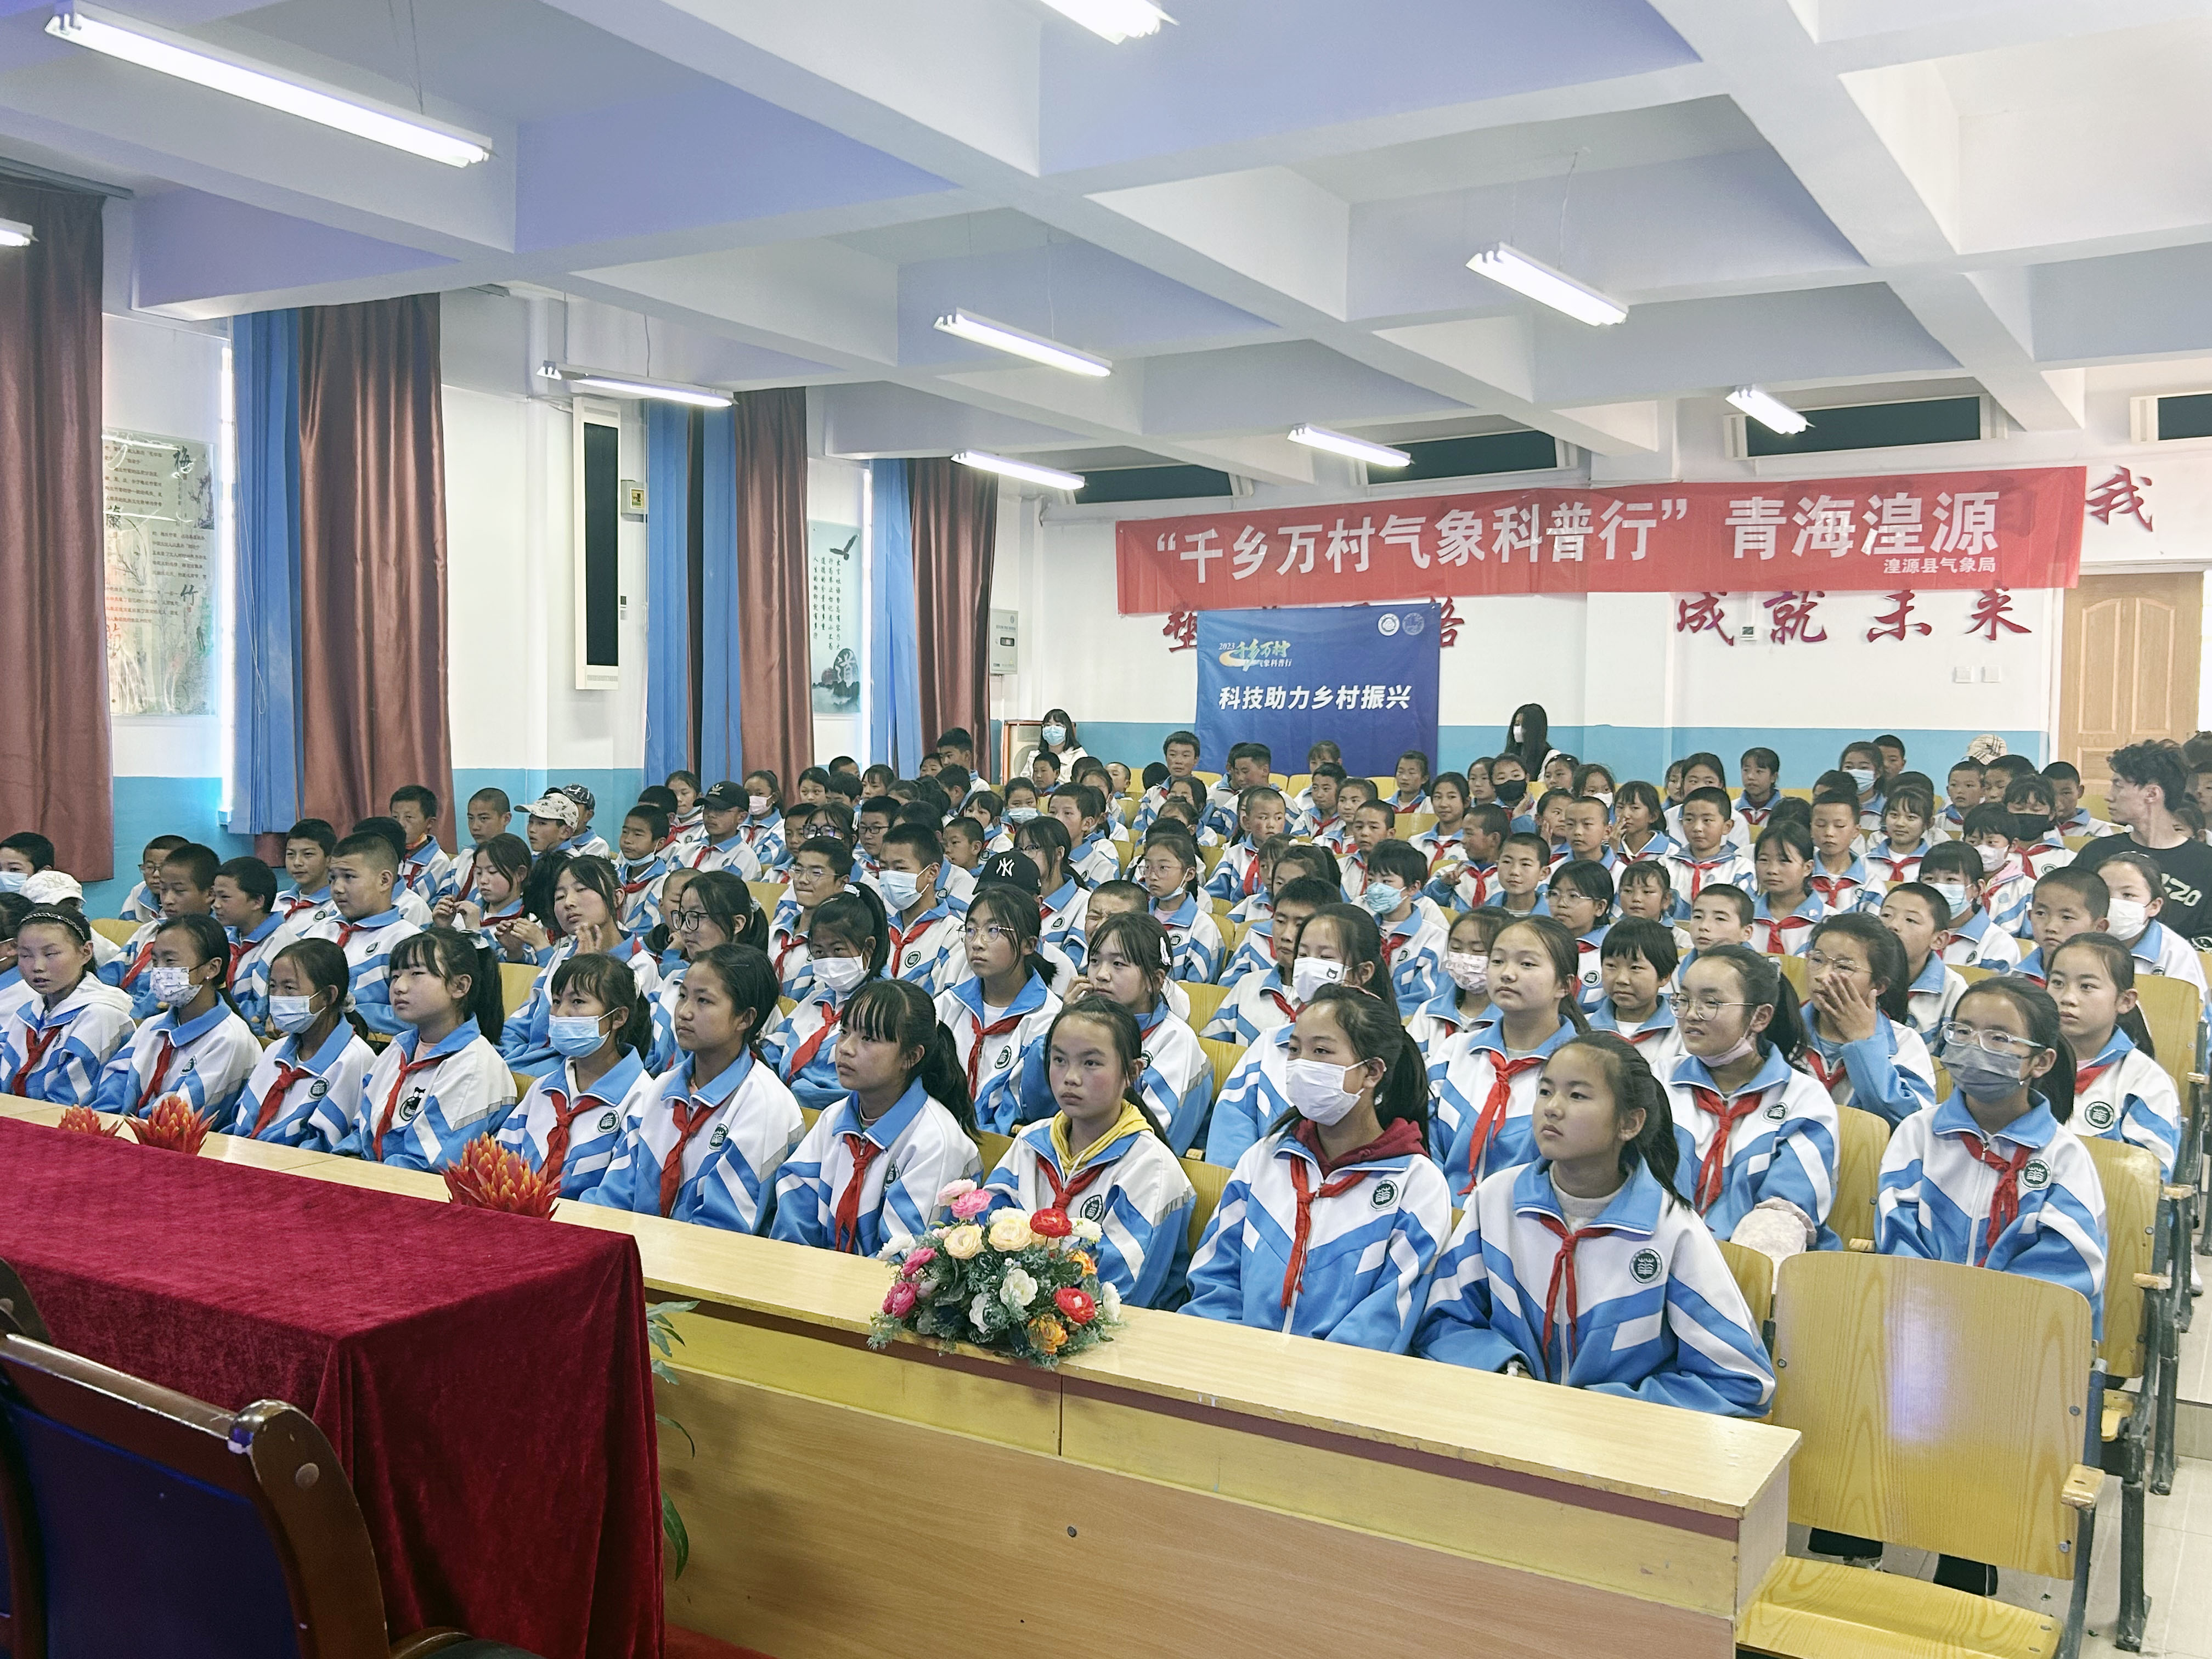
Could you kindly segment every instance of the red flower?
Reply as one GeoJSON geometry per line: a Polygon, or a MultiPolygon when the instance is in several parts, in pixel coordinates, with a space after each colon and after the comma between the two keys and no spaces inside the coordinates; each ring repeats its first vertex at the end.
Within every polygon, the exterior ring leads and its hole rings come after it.
{"type": "Polygon", "coordinates": [[[1091,1322],[1096,1314],[1096,1307],[1092,1297],[1079,1288],[1069,1287],[1055,1291],[1054,1299],[1058,1309],[1072,1323],[1080,1326],[1091,1322]]]}
{"type": "Polygon", "coordinates": [[[161,1097],[145,1119],[133,1121],[133,1131],[141,1146],[164,1148],[197,1155],[210,1128],[210,1120],[193,1110],[186,1097],[173,1092],[161,1097]]]}
{"type": "Polygon", "coordinates": [[[1042,1237],[1056,1238],[1068,1237],[1073,1231],[1072,1223],[1065,1210],[1054,1207],[1048,1207],[1033,1212],[1030,1218],[1030,1225],[1032,1231],[1042,1237]]]}
{"type": "Polygon", "coordinates": [[[112,1137],[119,1136],[122,1126],[119,1121],[111,1126],[104,1126],[98,1115],[84,1106],[73,1105],[64,1110],[56,1127],[64,1131],[112,1137]]]}
{"type": "Polygon", "coordinates": [[[464,1206],[544,1218],[551,1217],[559,1192],[559,1182],[534,1169],[520,1154],[500,1147],[490,1135],[468,1142],[458,1163],[441,1171],[448,1188],[449,1201],[464,1206]]]}

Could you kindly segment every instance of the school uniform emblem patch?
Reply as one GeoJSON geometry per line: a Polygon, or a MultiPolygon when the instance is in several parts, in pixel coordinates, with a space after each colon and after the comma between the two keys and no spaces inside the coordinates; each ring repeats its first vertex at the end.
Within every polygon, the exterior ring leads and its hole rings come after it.
{"type": "Polygon", "coordinates": [[[717,1126],[710,1136],[708,1144],[710,1150],[718,1150],[726,1142],[728,1133],[728,1125],[725,1123],[717,1126]]]}
{"type": "Polygon", "coordinates": [[[908,952],[904,960],[904,968],[910,970],[920,964],[923,956],[918,948],[908,952]]]}
{"type": "Polygon", "coordinates": [[[398,1110],[398,1116],[401,1123],[410,1122],[419,1115],[423,1097],[418,1091],[404,1100],[398,1110]]]}
{"type": "Polygon", "coordinates": [[[318,1100],[322,1098],[328,1093],[329,1085],[326,1080],[318,1078],[310,1085],[307,1097],[311,1100],[318,1100]]]}
{"type": "Polygon", "coordinates": [[[1081,1207],[1081,1218],[1096,1222],[1102,1220],[1106,1212],[1106,1202],[1103,1195],[1094,1194],[1085,1199],[1081,1207]]]}
{"type": "Polygon", "coordinates": [[[1009,1043],[1002,1048],[994,1062],[994,1070],[1005,1069],[1009,1064],[1013,1054],[1012,1046],[1009,1043]]]}
{"type": "Polygon", "coordinates": [[[2024,1165],[2021,1173],[2021,1185],[2030,1189],[2039,1189],[2048,1185],[2051,1176],[2049,1166],[2041,1158],[2032,1158],[2024,1165]]]}
{"type": "Polygon", "coordinates": [[[1655,1281],[1661,1273],[1663,1264],[1659,1253],[1649,1247],[1638,1250],[1632,1259],[1630,1269],[1632,1277],[1638,1284],[1648,1285],[1655,1281]]]}
{"type": "Polygon", "coordinates": [[[1371,1192],[1370,1201],[1372,1206],[1379,1210],[1389,1207],[1395,1203],[1399,1195],[1399,1186],[1395,1181],[1387,1178],[1376,1182],[1371,1192]]]}
{"type": "Polygon", "coordinates": [[[615,1111],[611,1109],[601,1115],[597,1127],[600,1133],[611,1133],[618,1127],[618,1114],[615,1111]]]}
{"type": "Polygon", "coordinates": [[[1767,1106],[1765,1109],[1764,1115],[1771,1121],[1782,1121],[1787,1115],[1786,1102],[1778,1100],[1767,1106]]]}
{"type": "Polygon", "coordinates": [[[2083,1109],[2084,1121],[2091,1128],[2100,1132],[2111,1127],[2117,1119],[2117,1109],[2112,1103],[2100,1100],[2088,1103],[2083,1109]]]}

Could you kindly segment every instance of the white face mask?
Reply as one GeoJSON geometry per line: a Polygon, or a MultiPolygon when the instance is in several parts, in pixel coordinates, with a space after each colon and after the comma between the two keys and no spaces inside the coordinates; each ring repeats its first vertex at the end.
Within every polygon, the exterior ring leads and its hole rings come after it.
{"type": "Polygon", "coordinates": [[[1486,991],[1488,960],[1487,953],[1448,952],[1443,958],[1443,965],[1449,978],[1461,989],[1472,992],[1486,991]]]}
{"type": "Polygon", "coordinates": [[[1610,811],[1613,800],[1613,794],[1609,792],[1598,792],[1593,791],[1590,798],[1603,803],[1610,811]]]}
{"type": "Polygon", "coordinates": [[[1358,1102],[1359,1091],[1345,1088],[1348,1068],[1335,1063],[1300,1059],[1289,1061],[1286,1069],[1286,1091],[1292,1104],[1300,1115],[1322,1127],[1333,1126],[1346,1117],[1358,1102]]]}
{"type": "Polygon", "coordinates": [[[817,981],[835,996],[842,996],[857,988],[866,976],[866,965],[860,958],[821,958],[813,963],[817,981]]]}
{"type": "Polygon", "coordinates": [[[155,1000],[164,1006],[178,1006],[191,1000],[197,991],[189,969],[176,966],[154,965],[148,971],[149,989],[155,1000]]]}
{"type": "Polygon", "coordinates": [[[771,800],[768,796],[757,794],[749,796],[750,812],[752,817],[761,817],[765,815],[770,811],[771,800]]]}
{"type": "Polygon", "coordinates": [[[1985,872],[1994,872],[2002,866],[2007,855],[2007,849],[2000,846],[1995,846],[1986,843],[1976,843],[1976,848],[1985,872]]]}
{"type": "Polygon", "coordinates": [[[1961,919],[1968,902],[1966,890],[1963,884],[1950,883],[1928,883],[1942,899],[1950,911],[1954,924],[1961,919]]]}
{"type": "Polygon", "coordinates": [[[1510,740],[1516,744],[1523,741],[1523,728],[1522,725],[1516,722],[1510,728],[1510,740]]]}
{"type": "Polygon", "coordinates": [[[1045,743],[1056,745],[1065,741],[1067,734],[1064,726],[1055,723],[1044,726],[1042,729],[1041,735],[1045,743]]]}
{"type": "Polygon", "coordinates": [[[2112,934],[2125,942],[2131,942],[2145,930],[2150,919],[2148,906],[2139,901],[2113,897],[2108,902],[2106,921],[2112,934]]]}
{"type": "Polygon", "coordinates": [[[1862,796],[1872,788],[1876,774],[1871,769],[1861,768],[1847,769],[1847,774],[1862,796]]]}
{"type": "Polygon", "coordinates": [[[1292,981],[1293,996],[1301,1003],[1309,1002],[1323,987],[1341,982],[1345,973],[1345,963],[1311,957],[1300,957],[1294,963],[1292,981]]]}

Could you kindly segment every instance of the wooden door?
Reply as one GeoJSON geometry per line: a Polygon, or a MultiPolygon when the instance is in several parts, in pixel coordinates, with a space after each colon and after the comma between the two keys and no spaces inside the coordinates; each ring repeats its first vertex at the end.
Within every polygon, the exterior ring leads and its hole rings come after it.
{"type": "Polygon", "coordinates": [[[2148,738],[2185,739],[2197,728],[2203,572],[2085,576],[2065,595],[2063,630],[2059,755],[2077,765],[2089,790],[2101,793],[2110,779],[2106,757],[2115,748],[2148,738]]]}

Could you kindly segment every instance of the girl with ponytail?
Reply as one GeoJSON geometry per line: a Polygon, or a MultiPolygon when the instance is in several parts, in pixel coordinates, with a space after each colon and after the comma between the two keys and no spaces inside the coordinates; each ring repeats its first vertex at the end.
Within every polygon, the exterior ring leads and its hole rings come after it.
{"type": "Polygon", "coordinates": [[[964,921],[963,940],[969,976],[934,999],[935,1013],[950,1034],[975,1121],[1000,1133],[1012,1133],[1026,1118],[1020,1087],[1026,1056],[1060,1011],[1060,999],[1048,988],[1053,967],[1039,952],[1041,915],[1037,899],[1018,887],[988,881],[978,888],[964,921]]]}
{"type": "Polygon", "coordinates": [[[1537,1161],[1486,1175],[1476,1188],[1430,1285],[1414,1350],[1431,1358],[1721,1414],[1756,1416],[1765,1409],[1775,1380],[1759,1333],[1710,1230],[1678,1194],[1678,1146],[1663,1089],[1633,1046],[1613,1033],[1586,1033],[1559,1045],[1544,1064],[1534,1115],[1537,1161]]]}
{"type": "Polygon", "coordinates": [[[1339,984],[1320,988],[1291,1025],[1285,1084],[1292,1110],[1239,1158],[1191,1263],[1189,1314],[1389,1352],[1406,1352],[1422,1310],[1421,1290],[1449,1225],[1450,1199],[1445,1182],[1425,1152],[1428,1090],[1422,1057],[1391,1004],[1369,991],[1339,984]]]}
{"type": "Polygon", "coordinates": [[[260,1046],[225,990],[231,960],[229,941],[222,924],[210,915],[179,915],[154,925],[145,981],[161,1012],[144,1020],[107,1063],[100,1076],[94,1109],[143,1118],[166,1094],[179,1094],[217,1130],[228,1128],[241,1090],[261,1057],[260,1046]]]}
{"type": "Polygon", "coordinates": [[[260,1056],[239,1100],[229,1133],[285,1146],[320,1147],[343,1137],[346,1128],[341,1116],[359,1097],[375,1056],[365,1041],[366,1029],[349,1010],[349,967],[343,950],[330,939],[299,939],[279,951],[270,967],[268,1009],[270,1024],[281,1036],[260,1056]]]}
{"type": "MultiPolygon", "coordinates": [[[[1169,1146],[1178,1155],[1187,1152],[1206,1118],[1213,1091],[1211,1062],[1188,1024],[1174,1012],[1165,997],[1174,950],[1161,923],[1146,913],[1133,912],[1108,915],[1095,921],[1085,970],[1084,994],[1114,1003],[1132,1017],[1139,1034],[1136,1049],[1144,1061],[1135,1087],[1136,1099],[1162,1127],[1169,1146]]],[[[1060,1094],[1051,1078],[1046,1043],[1030,1048],[1022,1084],[1025,1117],[1049,1116],[1060,1103],[1060,1094]]]]}
{"type": "Polygon", "coordinates": [[[2071,1126],[2081,1135],[2123,1141],[2145,1148],[2159,1158],[2163,1180],[2171,1182],[2181,1135],[2179,1101],[2172,1079],[2155,1059],[2152,1042],[2136,1002],[2135,960],[2125,945],[2111,933],[2084,933],[2068,939],[2051,952],[2046,961],[2047,987],[2059,1015],[2061,1030],[2077,1060],[2071,1126]]]}
{"type": "Polygon", "coordinates": [[[537,1079],[502,1126],[497,1139],[559,1185],[562,1197],[579,1198],[604,1177],[620,1139],[624,1102],[641,1079],[654,1036],[652,1006],[627,965],[605,955],[594,953],[568,957],[553,973],[550,1037],[562,1063],[537,1079]]]}
{"type": "Polygon", "coordinates": [[[580,1194],[585,1203],[744,1232],[760,1232],[768,1220],[767,1194],[805,1126],[799,1105],[758,1052],[759,1036],[775,1015],[781,989],[769,956],[752,945],[723,945],[695,956],[681,985],[672,1020],[679,1060],[659,1076],[640,1078],[623,1103],[621,1132],[602,1179],[580,1194]]]}
{"type": "Polygon", "coordinates": [[[956,1180],[975,1181],[982,1171],[964,1066],[927,993],[910,982],[877,979],[863,986],[848,1004],[836,1042],[836,1065],[847,1096],[822,1111],[776,1177],[773,1236],[781,1240],[875,1257],[908,1247],[933,1222],[942,1188],[956,1180]]]}
{"type": "MultiPolygon", "coordinates": [[[[1101,1282],[1121,1301],[1144,1307],[1171,1306],[1182,1294],[1194,1190],[1140,1091],[1150,1063],[1137,1016],[1121,1002],[1103,994],[1082,994],[1058,1015],[1041,1047],[1054,1114],[1024,1128],[983,1185],[992,1196],[990,1209],[1061,1209],[1087,1237],[1101,1282]]],[[[1140,922],[1159,931],[1148,917],[1109,917],[1109,927],[1140,922]]],[[[1095,940],[1091,968],[1096,976],[1101,957],[1095,940]]]]}

